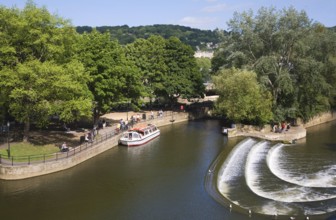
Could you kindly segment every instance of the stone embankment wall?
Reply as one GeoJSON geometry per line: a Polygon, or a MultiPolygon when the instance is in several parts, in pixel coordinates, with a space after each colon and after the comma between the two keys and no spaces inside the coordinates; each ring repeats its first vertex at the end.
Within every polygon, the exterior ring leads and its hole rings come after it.
{"type": "Polygon", "coordinates": [[[21,165],[13,165],[15,166],[0,164],[0,179],[11,180],[23,179],[38,176],[60,171],[73,167],[105,151],[110,149],[118,144],[118,140],[120,136],[120,134],[109,139],[104,142],[97,144],[92,147],[82,151],[75,155],[62,159],[55,161],[36,163],[28,165],[29,164],[21,165]]]}
{"type": "Polygon", "coordinates": [[[336,116],[335,112],[328,112],[319,115],[313,118],[307,123],[303,123],[302,120],[297,120],[297,125],[292,127],[288,130],[284,131],[280,133],[273,133],[270,125],[266,125],[262,128],[254,126],[246,125],[237,125],[237,127],[228,129],[228,137],[246,136],[260,138],[273,141],[281,141],[287,143],[292,143],[299,139],[305,138],[307,133],[306,128],[332,121],[336,120],[336,116]]]}
{"type": "MultiPolygon", "coordinates": [[[[120,137],[120,134],[102,142],[97,144],[92,147],[82,151],[79,153],[67,158],[62,159],[55,161],[44,162],[31,164],[19,165],[15,165],[13,166],[4,164],[0,164],[0,179],[9,180],[15,180],[29,178],[33,177],[52,173],[68,169],[77,165],[91,158],[112,148],[118,146],[118,141],[120,137]]],[[[169,125],[173,123],[177,123],[187,121],[193,117],[187,113],[183,112],[179,112],[168,116],[140,122],[145,124],[152,123],[159,127],[169,125]]]]}
{"type": "Polygon", "coordinates": [[[327,113],[323,113],[317,116],[316,116],[310,120],[306,123],[304,123],[300,120],[299,119],[298,124],[301,124],[303,127],[308,128],[317,125],[321,124],[335,120],[336,120],[336,112],[325,112],[327,113]]]}
{"type": "MultiPolygon", "coordinates": [[[[89,159],[114,147],[118,146],[118,142],[120,135],[118,135],[79,153],[73,156],[55,161],[36,163],[28,165],[16,165],[12,166],[10,165],[0,164],[0,179],[9,180],[15,180],[29,178],[61,171],[75,166],[89,159]]],[[[306,134],[305,128],[331,121],[336,119],[336,113],[326,113],[314,118],[305,124],[298,122],[299,126],[295,127],[286,133],[274,133],[270,132],[270,125],[263,128],[254,128],[250,126],[243,126],[238,129],[230,130],[229,135],[230,137],[239,136],[252,136],[269,140],[284,141],[290,141],[294,139],[304,138],[306,134]]],[[[166,116],[167,117],[157,118],[152,120],[148,120],[141,123],[153,123],[159,127],[195,119],[204,117],[206,115],[207,109],[203,111],[199,111],[192,114],[181,112],[166,116]]]]}

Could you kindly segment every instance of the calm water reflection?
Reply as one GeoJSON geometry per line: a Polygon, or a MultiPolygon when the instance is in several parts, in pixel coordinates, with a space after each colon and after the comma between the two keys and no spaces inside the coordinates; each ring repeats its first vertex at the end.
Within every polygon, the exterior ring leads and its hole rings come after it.
{"type": "MultiPolygon", "coordinates": [[[[31,179],[16,181],[0,181],[0,213],[1,219],[232,219],[236,220],[259,219],[269,219],[269,217],[254,216],[250,218],[245,214],[230,211],[211,197],[205,190],[204,179],[212,162],[222,153],[227,153],[242,139],[233,139],[228,141],[220,132],[220,123],[215,120],[210,120],[176,124],[161,128],[161,136],[154,141],[142,146],[133,148],[117,147],[106,152],[71,169],[61,172],[31,179]]],[[[325,147],[336,150],[335,137],[325,141],[325,147]]],[[[313,139],[307,137],[307,142],[319,144],[320,136],[314,136],[315,131],[309,134],[313,139]]]]}

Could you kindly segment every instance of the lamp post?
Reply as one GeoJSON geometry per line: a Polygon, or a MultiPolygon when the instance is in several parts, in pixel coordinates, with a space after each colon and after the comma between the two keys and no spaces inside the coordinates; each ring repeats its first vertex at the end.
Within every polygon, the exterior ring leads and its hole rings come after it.
{"type": "Polygon", "coordinates": [[[10,158],[10,148],[9,133],[10,123],[8,120],[7,125],[7,139],[8,149],[7,150],[8,154],[8,158],[10,158]]]}
{"type": "Polygon", "coordinates": [[[127,116],[126,120],[128,121],[128,117],[129,105],[130,101],[128,99],[127,104],[127,116]]]}

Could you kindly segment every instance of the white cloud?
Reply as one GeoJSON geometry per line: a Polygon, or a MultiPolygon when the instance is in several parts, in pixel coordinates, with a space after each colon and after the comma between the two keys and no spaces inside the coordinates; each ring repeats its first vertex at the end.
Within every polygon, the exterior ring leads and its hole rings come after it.
{"type": "Polygon", "coordinates": [[[228,5],[224,4],[216,4],[218,5],[208,6],[203,8],[202,11],[209,13],[211,13],[223,11],[229,9],[228,5]]]}

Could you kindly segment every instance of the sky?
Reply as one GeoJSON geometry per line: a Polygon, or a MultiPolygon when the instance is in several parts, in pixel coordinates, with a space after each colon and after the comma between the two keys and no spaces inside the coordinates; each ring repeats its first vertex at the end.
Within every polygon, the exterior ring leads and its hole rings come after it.
{"type": "MultiPolygon", "coordinates": [[[[69,19],[74,26],[110,26],[127,25],[131,27],[138,26],[160,24],[170,24],[187,26],[204,30],[213,30],[217,28],[223,30],[227,30],[227,22],[232,18],[234,12],[242,12],[251,9],[256,13],[261,7],[274,7],[279,10],[292,6],[299,11],[304,10],[307,14],[309,18],[315,22],[319,22],[328,27],[336,26],[336,0],[34,0],[38,7],[45,6],[51,14],[56,14],[65,19],[69,19]]],[[[0,0],[0,4],[9,7],[17,7],[21,9],[25,6],[26,0],[0,0]]]]}

